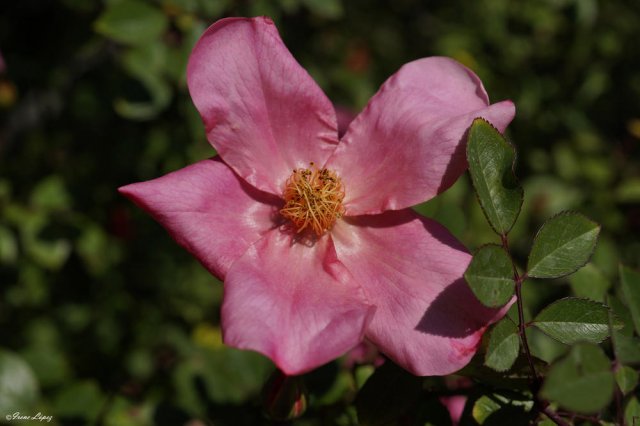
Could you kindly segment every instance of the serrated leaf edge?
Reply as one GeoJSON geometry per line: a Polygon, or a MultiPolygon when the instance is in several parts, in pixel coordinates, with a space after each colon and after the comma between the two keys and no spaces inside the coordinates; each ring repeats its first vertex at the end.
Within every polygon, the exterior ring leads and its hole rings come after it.
{"type": "MultiPolygon", "coordinates": [[[[515,362],[517,358],[517,356],[507,368],[503,369],[498,369],[488,364],[488,360],[489,356],[488,347],[487,348],[487,352],[485,352],[484,360],[483,364],[487,367],[495,371],[500,372],[504,372],[509,371],[515,362]]],[[[510,334],[498,344],[498,347],[502,345],[505,341],[513,335],[518,336],[518,332],[517,325],[513,323],[512,319],[506,317],[502,320],[506,321],[510,321],[514,325],[515,331],[514,333],[510,334]]],[[[518,351],[520,351],[520,341],[518,337],[518,351]]],[[[490,342],[493,334],[493,329],[489,338],[489,342],[490,342]]],[[[499,321],[494,328],[495,329],[499,323],[499,321]]]]}
{"type": "MultiPolygon", "coordinates": [[[[473,254],[472,259],[464,273],[463,276],[467,285],[477,299],[485,306],[492,308],[496,308],[504,306],[510,301],[508,299],[504,304],[492,305],[485,305],[480,299],[477,295],[474,289],[469,282],[467,278],[467,272],[470,267],[474,257],[483,249],[491,246],[496,247],[503,251],[507,256],[511,260],[510,254],[505,250],[503,246],[495,243],[487,243],[482,245],[475,250],[473,254]]],[[[495,277],[491,276],[480,276],[483,278],[495,279],[495,277]]],[[[511,266],[512,274],[514,273],[514,265],[511,261],[511,266]]],[[[509,280],[514,284],[514,279],[512,278],[509,280]]],[[[511,295],[512,298],[515,292],[515,288],[511,295]]]]}
{"type": "MultiPolygon", "coordinates": [[[[608,320],[606,324],[610,331],[618,330],[624,326],[620,321],[620,320],[610,307],[604,303],[585,298],[571,297],[566,297],[557,300],[548,305],[539,312],[536,316],[529,324],[535,327],[549,337],[561,343],[566,344],[568,343],[563,342],[555,337],[550,335],[536,324],[536,320],[541,314],[552,306],[563,301],[570,300],[580,300],[599,305],[607,310],[608,314],[608,320]],[[617,320],[617,324],[612,324],[612,319],[617,320]]],[[[599,343],[612,336],[612,332],[609,335],[600,340],[580,340],[580,342],[594,343],[595,342],[599,343]]]]}
{"type": "Polygon", "coordinates": [[[577,215],[581,216],[590,222],[596,225],[597,231],[596,238],[593,246],[584,263],[580,264],[576,269],[564,274],[551,277],[541,277],[530,274],[529,262],[530,260],[531,250],[527,259],[527,269],[526,276],[528,277],[542,279],[552,279],[564,277],[572,274],[586,265],[590,261],[599,240],[601,225],[580,212],[569,210],[562,211],[548,218],[538,230],[533,240],[531,247],[534,247],[541,231],[548,222],[560,216],[577,215]]]}
{"type": "MultiPolygon", "coordinates": [[[[517,151],[514,145],[489,121],[481,117],[476,117],[469,128],[469,134],[472,126],[479,120],[485,122],[499,134],[502,141],[504,141],[513,153],[513,158],[511,166],[511,172],[519,189],[520,195],[520,201],[516,217],[509,227],[503,232],[499,231],[491,222],[484,206],[480,200],[474,179],[470,173],[472,185],[474,189],[475,196],[488,223],[495,233],[501,236],[506,235],[511,231],[517,220],[517,218],[520,214],[524,200],[524,190],[517,177],[515,172],[515,168],[517,161],[517,151]]],[[[469,157],[469,145],[468,141],[465,151],[467,162],[469,157]]]]}

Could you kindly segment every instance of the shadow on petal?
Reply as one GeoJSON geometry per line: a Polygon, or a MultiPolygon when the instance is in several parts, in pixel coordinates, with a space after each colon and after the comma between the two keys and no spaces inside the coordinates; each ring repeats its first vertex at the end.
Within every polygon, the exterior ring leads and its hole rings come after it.
{"type": "MultiPolygon", "coordinates": [[[[455,150],[451,154],[451,158],[447,165],[437,190],[438,194],[443,192],[454,184],[456,181],[464,172],[468,168],[466,157],[466,143],[468,136],[469,128],[467,128],[455,146],[455,150]]],[[[444,129],[440,128],[437,132],[443,132],[444,129]]]]}
{"type": "Polygon", "coordinates": [[[470,336],[485,327],[496,316],[497,310],[485,307],[476,299],[465,280],[461,278],[445,288],[431,303],[415,328],[418,331],[429,334],[454,338],[462,338],[470,336]]]}
{"type": "Polygon", "coordinates": [[[417,215],[412,209],[408,208],[407,209],[395,210],[388,210],[379,214],[349,216],[348,211],[342,219],[351,225],[360,227],[379,228],[394,228],[408,223],[416,219],[417,215]]]}

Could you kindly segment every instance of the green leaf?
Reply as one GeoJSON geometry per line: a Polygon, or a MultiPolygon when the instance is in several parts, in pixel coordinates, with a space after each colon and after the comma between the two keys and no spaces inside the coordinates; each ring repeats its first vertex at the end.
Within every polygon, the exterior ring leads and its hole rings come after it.
{"type": "Polygon", "coordinates": [[[117,2],[110,2],[107,8],[94,24],[94,27],[97,32],[116,41],[126,44],[135,45],[142,45],[153,42],[161,36],[168,27],[169,22],[167,18],[161,11],[145,2],[137,0],[124,0],[117,2]]]}
{"type": "Polygon", "coordinates": [[[33,371],[42,387],[49,387],[53,385],[60,385],[70,380],[71,372],[72,369],[64,353],[55,345],[50,346],[42,344],[34,344],[20,352],[24,359],[32,366],[33,371]]]}
{"type": "Polygon", "coordinates": [[[620,265],[619,270],[621,283],[624,296],[632,316],[633,321],[637,333],[640,334],[640,272],[634,270],[630,268],[620,265]]]}
{"type": "Polygon", "coordinates": [[[639,377],[639,373],[634,369],[628,366],[622,365],[616,369],[614,373],[616,381],[622,393],[626,394],[630,392],[637,386],[639,377]]]}
{"type": "Polygon", "coordinates": [[[93,381],[88,380],[86,381],[73,382],[61,390],[57,395],[53,403],[56,416],[75,418],[77,417],[93,421],[97,418],[104,404],[106,397],[102,394],[98,385],[93,381]]]}
{"type": "Polygon", "coordinates": [[[610,325],[612,345],[617,361],[624,363],[640,363],[640,339],[634,337],[632,328],[630,325],[632,321],[628,310],[617,297],[609,295],[607,299],[610,308],[610,325]],[[624,326],[618,330],[614,329],[613,325],[615,316],[622,319],[624,326]]]}
{"type": "Polygon", "coordinates": [[[222,15],[226,9],[230,7],[232,0],[219,0],[215,1],[205,0],[197,0],[198,6],[202,13],[198,16],[208,16],[212,17],[222,15]]]}
{"type": "Polygon", "coordinates": [[[635,395],[628,400],[625,406],[624,415],[626,424],[630,426],[637,426],[638,423],[640,423],[640,403],[635,395]]]}
{"type": "MultiPolygon", "coordinates": [[[[599,343],[609,336],[609,310],[607,306],[601,303],[585,299],[573,298],[565,298],[554,302],[542,310],[533,320],[532,324],[549,336],[566,344],[571,344],[581,341],[599,343]]],[[[621,328],[622,324],[615,318],[613,328],[621,328]]]]}
{"type": "Polygon", "coordinates": [[[617,331],[617,332],[630,337],[634,335],[634,331],[633,322],[630,311],[624,303],[620,299],[620,298],[614,295],[608,295],[607,297],[608,305],[611,311],[616,317],[620,319],[624,326],[617,331]]]}
{"type": "Polygon", "coordinates": [[[182,362],[174,373],[174,382],[180,393],[178,400],[183,402],[199,392],[204,392],[210,400],[220,404],[237,404],[258,392],[272,369],[272,364],[264,357],[254,352],[242,351],[222,346],[214,351],[209,348],[194,348],[189,358],[182,362]],[[200,382],[200,386],[195,385],[196,380],[200,382]]]}
{"type": "Polygon", "coordinates": [[[486,395],[482,395],[474,402],[471,412],[472,417],[478,424],[486,426],[499,426],[507,424],[511,426],[526,426],[531,424],[531,415],[530,411],[533,406],[533,401],[526,399],[522,399],[520,395],[513,393],[504,394],[496,393],[486,395]]]}
{"type": "MultiPolygon", "coordinates": [[[[563,356],[568,352],[568,346],[555,339],[550,337],[540,330],[535,327],[527,327],[526,332],[530,349],[532,354],[548,363],[552,363],[563,356]]],[[[527,296],[523,296],[524,299],[527,296]]]]}
{"type": "Polygon", "coordinates": [[[149,44],[132,47],[123,52],[121,59],[121,64],[127,73],[135,77],[143,77],[149,74],[159,75],[163,73],[168,61],[168,51],[166,46],[161,43],[151,43],[149,44]]]}
{"type": "Polygon", "coordinates": [[[167,107],[171,100],[172,92],[168,82],[156,75],[152,74],[138,77],[138,81],[144,86],[150,97],[150,101],[131,101],[124,98],[119,98],[115,99],[113,105],[116,112],[123,117],[133,120],[148,120],[154,118],[167,107]]]}
{"type": "Polygon", "coordinates": [[[593,263],[608,277],[612,277],[616,275],[618,271],[618,267],[621,256],[620,249],[614,239],[605,235],[600,235],[596,249],[592,257],[593,263]]]}
{"type": "Polygon", "coordinates": [[[121,254],[120,248],[109,236],[102,228],[94,225],[89,225],[84,228],[82,233],[76,241],[75,249],[84,262],[89,272],[96,275],[106,272],[110,266],[116,262],[120,258],[121,254]]]}
{"type": "MultiPolygon", "coordinates": [[[[351,393],[353,389],[353,381],[354,377],[349,369],[339,369],[336,363],[329,363],[305,375],[305,380],[309,393],[310,397],[314,402],[314,407],[326,406],[330,406],[338,403],[344,399],[346,395],[351,393]]],[[[364,385],[369,377],[375,372],[375,368],[371,365],[363,365],[362,367],[371,367],[368,376],[364,371],[360,370],[360,389],[364,385]]]]}
{"type": "Polygon", "coordinates": [[[584,195],[580,188],[574,186],[565,181],[553,176],[538,175],[534,175],[527,178],[523,185],[524,191],[527,195],[523,204],[521,215],[534,213],[536,216],[544,218],[552,216],[560,212],[577,208],[583,204],[584,195]]]}
{"type": "Polygon", "coordinates": [[[388,361],[379,368],[375,372],[368,380],[358,394],[355,402],[358,418],[360,425],[367,426],[394,424],[396,420],[411,408],[421,395],[423,379],[412,375],[388,361]]]}
{"type": "Polygon", "coordinates": [[[485,305],[491,307],[498,307],[507,303],[514,293],[513,267],[511,260],[506,252],[498,245],[490,244],[482,247],[475,253],[471,262],[464,275],[465,278],[476,297],[485,305]]]}
{"type": "Polygon", "coordinates": [[[355,368],[354,374],[355,382],[357,389],[361,389],[367,381],[376,370],[374,365],[360,365],[355,368]]]}
{"type": "Polygon", "coordinates": [[[610,370],[610,362],[600,347],[586,343],[579,343],[573,347],[567,357],[551,367],[546,378],[541,391],[542,397],[558,404],[567,409],[586,414],[595,413],[607,406],[611,399],[614,389],[614,379],[613,374],[610,370]]]}
{"type": "Polygon", "coordinates": [[[104,415],[104,426],[134,426],[149,425],[154,423],[153,417],[157,408],[150,397],[141,403],[136,403],[127,398],[116,394],[108,404],[108,410],[104,415]]]}
{"type": "Polygon", "coordinates": [[[439,223],[443,225],[455,236],[462,239],[466,229],[466,212],[458,205],[446,203],[441,203],[437,211],[433,217],[439,223]]]}
{"type": "MultiPolygon", "coordinates": [[[[468,377],[475,381],[479,381],[486,385],[496,388],[527,391],[530,385],[530,376],[531,372],[529,364],[524,354],[520,353],[512,367],[507,372],[500,372],[488,367],[484,364],[484,356],[480,354],[476,354],[469,363],[462,369],[456,372],[456,375],[468,377]]],[[[533,360],[536,370],[546,370],[548,364],[534,355],[533,360]]]]}
{"type": "Polygon", "coordinates": [[[640,339],[633,336],[628,336],[616,331],[612,332],[612,339],[614,343],[614,350],[618,361],[625,363],[640,363],[640,339]]]}
{"type": "Polygon", "coordinates": [[[38,264],[45,268],[54,270],[60,268],[68,258],[71,252],[71,245],[68,240],[61,238],[51,240],[42,238],[45,230],[50,222],[50,217],[41,210],[29,210],[20,208],[12,209],[6,209],[10,220],[16,222],[20,228],[21,242],[25,252],[38,264]]]}
{"type": "Polygon", "coordinates": [[[533,245],[528,261],[528,276],[538,278],[556,278],[573,273],[587,262],[594,250],[597,242],[600,226],[579,213],[571,212],[563,212],[546,221],[536,236],[533,245]]]}
{"type": "Polygon", "coordinates": [[[497,234],[506,235],[513,226],[519,214],[523,200],[523,191],[514,174],[515,149],[490,123],[481,118],[476,118],[470,128],[466,153],[471,177],[478,199],[488,221],[497,234]]]}
{"type": "Polygon", "coordinates": [[[618,202],[623,203],[636,203],[640,202],[640,178],[631,178],[621,183],[616,189],[615,192],[615,197],[618,202]]]}
{"type": "Polygon", "coordinates": [[[37,239],[32,235],[27,235],[23,240],[25,251],[40,265],[47,269],[56,270],[62,267],[70,255],[72,247],[69,241],[63,239],[59,239],[52,241],[41,240],[37,239]]]}
{"type": "Polygon", "coordinates": [[[22,358],[8,351],[0,350],[0,413],[5,414],[29,410],[35,403],[38,397],[38,384],[31,368],[22,358]]]}
{"type": "Polygon", "coordinates": [[[0,225],[0,264],[14,264],[18,258],[18,245],[16,239],[13,232],[10,228],[0,225]]]}
{"type": "Polygon", "coordinates": [[[472,411],[472,417],[477,423],[482,425],[491,414],[499,410],[501,406],[498,402],[486,395],[484,395],[477,399],[473,406],[472,411]]]}
{"type": "Polygon", "coordinates": [[[578,297],[591,299],[596,301],[603,302],[606,294],[610,286],[610,282],[595,265],[589,263],[569,277],[569,281],[574,294],[578,297]]]}
{"type": "Polygon", "coordinates": [[[30,203],[32,206],[46,210],[62,210],[70,208],[72,205],[71,198],[61,177],[56,175],[51,175],[39,182],[30,195],[30,203]]]}
{"type": "Polygon", "coordinates": [[[341,0],[301,0],[302,3],[314,14],[320,17],[328,19],[337,19],[341,17],[344,13],[342,4],[341,0]]]}
{"type": "Polygon", "coordinates": [[[508,318],[504,318],[495,325],[491,333],[487,350],[485,357],[485,365],[497,371],[505,371],[509,370],[517,358],[519,353],[520,344],[517,326],[508,318]]]}

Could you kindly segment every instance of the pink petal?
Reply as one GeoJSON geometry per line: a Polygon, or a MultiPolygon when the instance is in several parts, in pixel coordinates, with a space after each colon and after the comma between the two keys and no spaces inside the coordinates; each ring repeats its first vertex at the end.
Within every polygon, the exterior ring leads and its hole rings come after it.
{"type": "Polygon", "coordinates": [[[238,348],[255,350],[269,357],[288,375],[299,374],[317,367],[345,353],[361,340],[374,309],[367,302],[362,291],[336,257],[334,246],[330,236],[325,236],[312,245],[293,241],[290,234],[275,229],[256,243],[235,263],[227,275],[222,312],[222,324],[225,343],[238,348]]]}
{"type": "Polygon", "coordinates": [[[451,373],[466,365],[475,352],[486,327],[505,313],[507,308],[498,311],[484,307],[475,297],[462,277],[471,257],[462,246],[444,227],[407,209],[370,216],[351,217],[337,223],[332,233],[338,257],[358,282],[362,284],[369,299],[377,308],[366,335],[384,353],[401,366],[417,375],[443,375],[451,373]]]}
{"type": "Polygon", "coordinates": [[[505,101],[489,106],[487,95],[480,80],[473,72],[451,59],[433,56],[404,65],[395,75],[388,79],[361,114],[353,122],[326,166],[335,170],[344,182],[346,191],[345,206],[348,215],[371,214],[408,207],[427,200],[451,186],[466,168],[465,150],[466,132],[475,117],[483,117],[493,123],[500,131],[504,130],[515,114],[513,102],[505,101]]]}
{"type": "Polygon", "coordinates": [[[244,182],[225,164],[218,159],[208,159],[153,180],[132,184],[119,188],[120,192],[146,211],[165,227],[174,239],[191,253],[213,274],[223,280],[232,263],[244,253],[250,245],[256,241],[268,230],[276,226],[275,219],[280,202],[276,197],[259,191],[244,182]]]}
{"type": "Polygon", "coordinates": [[[335,112],[331,103],[305,70],[297,63],[283,43],[273,22],[267,18],[261,17],[252,19],[240,18],[222,19],[213,24],[198,41],[191,55],[187,70],[188,86],[193,100],[204,121],[208,139],[228,165],[247,181],[262,190],[281,196],[285,182],[294,168],[308,166],[309,162],[324,163],[337,144],[337,128],[335,112]]]}
{"type": "Polygon", "coordinates": [[[376,346],[368,340],[364,339],[346,354],[344,362],[345,366],[352,369],[355,365],[362,364],[369,364],[379,368],[385,361],[385,359],[379,352],[376,346]]]}
{"type": "Polygon", "coordinates": [[[445,396],[440,398],[440,400],[445,406],[449,412],[451,418],[452,426],[458,425],[462,416],[467,400],[467,396],[459,395],[453,395],[451,396],[445,396]]]}

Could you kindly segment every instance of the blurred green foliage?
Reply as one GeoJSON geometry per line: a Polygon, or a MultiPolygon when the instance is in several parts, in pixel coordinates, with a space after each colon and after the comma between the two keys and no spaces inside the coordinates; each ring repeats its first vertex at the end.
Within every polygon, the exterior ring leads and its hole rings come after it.
{"type": "MultiPolygon", "coordinates": [[[[55,416],[51,424],[145,425],[262,424],[258,393],[273,367],[264,357],[223,347],[218,321],[222,287],[154,222],[116,193],[117,186],[158,176],[214,154],[186,90],[185,67],[191,48],[204,29],[219,17],[269,15],[275,20],[287,46],[336,104],[357,112],[387,77],[409,60],[432,55],[452,56],[479,73],[493,101],[510,98],[517,104],[517,116],[506,135],[518,149],[517,174],[526,192],[522,213],[511,234],[514,250],[522,266],[535,231],[546,217],[565,209],[579,210],[602,225],[601,238],[591,264],[577,276],[524,286],[525,309],[530,319],[552,299],[572,294],[603,300],[608,290],[616,313],[629,325],[630,317],[618,284],[618,262],[640,268],[640,2],[627,0],[481,0],[477,1],[361,0],[26,0],[0,3],[0,51],[7,67],[0,74],[0,414],[17,411],[55,416]],[[595,282],[597,287],[585,289],[580,282],[595,282]]],[[[373,368],[336,362],[308,375],[309,407],[300,424],[356,424],[355,394],[373,368]]],[[[496,238],[485,220],[466,176],[445,194],[419,207],[420,211],[441,221],[471,249],[496,238]]],[[[537,357],[549,361],[565,355],[567,348],[532,330],[531,342],[537,357]]],[[[632,327],[613,334],[619,359],[636,362],[632,327]]],[[[629,418],[638,412],[637,388],[622,401],[629,418]]],[[[491,396],[491,408],[485,417],[503,403],[491,396]]]]}

